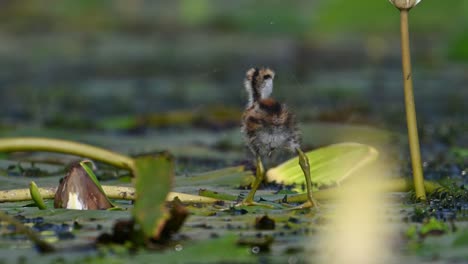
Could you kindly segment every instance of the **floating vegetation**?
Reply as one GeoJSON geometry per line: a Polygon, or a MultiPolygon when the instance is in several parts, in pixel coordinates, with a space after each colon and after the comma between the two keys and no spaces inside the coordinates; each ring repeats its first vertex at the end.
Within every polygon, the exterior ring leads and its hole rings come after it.
{"type": "MultiPolygon", "coordinates": [[[[410,217],[411,220],[417,222],[422,222],[430,218],[434,218],[441,221],[468,220],[468,192],[464,185],[458,185],[453,181],[448,181],[441,183],[441,187],[428,194],[428,203],[426,204],[416,206],[410,217]]],[[[415,200],[414,195],[411,200],[415,200]]]]}

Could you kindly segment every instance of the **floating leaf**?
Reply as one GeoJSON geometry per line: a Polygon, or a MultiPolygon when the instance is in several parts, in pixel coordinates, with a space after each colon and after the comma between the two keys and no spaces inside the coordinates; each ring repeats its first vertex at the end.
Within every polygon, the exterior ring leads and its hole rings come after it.
{"type": "Polygon", "coordinates": [[[35,203],[37,207],[41,210],[43,210],[47,209],[47,208],[40,194],[38,187],[34,181],[31,181],[29,187],[30,194],[32,199],[35,203]]]}
{"type": "MultiPolygon", "coordinates": [[[[317,149],[306,153],[307,157],[309,158],[312,183],[316,186],[340,184],[344,180],[360,168],[369,163],[377,158],[378,154],[377,150],[370,146],[357,143],[340,143],[317,149]]],[[[299,165],[298,157],[296,157],[285,162],[274,168],[268,170],[267,175],[268,181],[274,181],[288,185],[296,184],[300,185],[305,184],[305,177],[299,165]]]]}
{"type": "Polygon", "coordinates": [[[236,235],[232,234],[228,234],[218,238],[198,241],[194,241],[195,243],[185,245],[183,244],[179,244],[175,246],[176,250],[166,250],[163,254],[155,256],[154,254],[146,253],[134,256],[133,260],[139,263],[154,262],[156,257],[159,263],[254,263],[259,262],[253,253],[244,246],[252,246],[248,243],[241,243],[236,235]]]}
{"type": "Polygon", "coordinates": [[[421,236],[425,237],[431,235],[440,235],[445,233],[449,230],[448,226],[444,222],[440,221],[433,217],[431,217],[428,222],[423,224],[420,231],[421,236]]]}
{"type": "Polygon", "coordinates": [[[237,196],[218,192],[205,189],[200,189],[198,193],[200,196],[214,198],[214,199],[230,201],[234,201],[239,197],[237,196]]]}
{"type": "Polygon", "coordinates": [[[164,226],[165,222],[170,216],[165,207],[165,202],[172,185],[172,181],[174,176],[174,163],[172,157],[163,154],[156,157],[142,157],[135,159],[135,183],[137,198],[134,208],[132,212],[136,223],[140,225],[145,237],[149,238],[158,239],[161,231],[164,226]]]}
{"type": "Polygon", "coordinates": [[[243,166],[235,166],[206,172],[202,173],[189,177],[183,178],[183,181],[176,182],[177,187],[184,186],[201,186],[205,185],[214,186],[214,185],[221,186],[243,186],[248,185],[253,181],[254,177],[251,171],[246,171],[243,166]]]}

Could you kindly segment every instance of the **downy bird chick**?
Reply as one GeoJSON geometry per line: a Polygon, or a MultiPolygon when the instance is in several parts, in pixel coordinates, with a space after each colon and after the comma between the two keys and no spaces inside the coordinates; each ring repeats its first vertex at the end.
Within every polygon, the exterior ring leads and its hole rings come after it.
{"type": "Polygon", "coordinates": [[[278,102],[270,97],[273,90],[273,81],[275,74],[270,68],[252,68],[247,71],[244,83],[245,88],[248,94],[248,103],[242,117],[242,126],[241,130],[248,147],[256,157],[257,175],[250,192],[243,202],[252,205],[255,193],[264,178],[264,171],[262,158],[269,156],[277,149],[286,149],[299,154],[299,162],[306,178],[306,184],[308,196],[308,203],[304,206],[319,206],[312,197],[311,188],[310,169],[307,157],[300,149],[300,139],[294,115],[288,111],[287,106],[278,102]]]}

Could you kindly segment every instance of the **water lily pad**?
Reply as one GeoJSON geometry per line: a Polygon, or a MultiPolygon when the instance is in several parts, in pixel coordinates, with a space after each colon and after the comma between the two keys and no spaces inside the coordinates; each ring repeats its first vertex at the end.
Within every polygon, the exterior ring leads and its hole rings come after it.
{"type": "MultiPolygon", "coordinates": [[[[306,153],[310,161],[310,168],[312,180],[314,186],[335,185],[342,183],[347,178],[359,169],[368,164],[376,159],[378,155],[378,151],[374,148],[370,146],[356,143],[340,143],[317,149],[306,153]]],[[[267,171],[267,177],[268,181],[273,181],[289,185],[301,185],[305,184],[305,178],[299,164],[298,158],[295,157],[267,171]]]]}

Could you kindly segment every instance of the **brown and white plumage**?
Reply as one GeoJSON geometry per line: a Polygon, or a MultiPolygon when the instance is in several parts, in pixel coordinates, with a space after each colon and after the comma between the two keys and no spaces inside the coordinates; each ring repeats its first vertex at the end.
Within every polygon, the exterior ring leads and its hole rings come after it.
{"type": "Polygon", "coordinates": [[[270,155],[274,150],[283,148],[294,152],[299,146],[299,134],[297,129],[294,115],[290,112],[285,104],[282,104],[270,97],[273,89],[273,81],[275,74],[270,68],[253,68],[247,71],[244,84],[249,96],[249,100],[242,118],[242,131],[247,145],[254,154],[261,156],[270,155]]]}
{"type": "Polygon", "coordinates": [[[247,71],[244,83],[244,85],[249,97],[248,103],[242,117],[242,126],[241,130],[244,136],[247,145],[256,157],[257,173],[250,192],[243,202],[243,204],[254,204],[254,196],[264,177],[264,170],[262,162],[262,157],[268,156],[277,149],[287,149],[297,153],[299,158],[299,164],[305,175],[308,202],[299,207],[308,207],[319,206],[312,196],[312,186],[310,174],[310,167],[308,158],[302,151],[300,147],[300,140],[294,115],[288,110],[285,104],[282,104],[270,97],[273,90],[273,81],[275,74],[270,68],[252,68],[247,71]]]}

